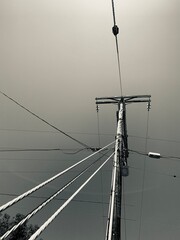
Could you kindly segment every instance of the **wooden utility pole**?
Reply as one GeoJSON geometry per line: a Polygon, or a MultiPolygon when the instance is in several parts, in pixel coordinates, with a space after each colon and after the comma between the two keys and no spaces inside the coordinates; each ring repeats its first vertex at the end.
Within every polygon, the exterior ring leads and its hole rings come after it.
{"type": "Polygon", "coordinates": [[[96,105],[103,104],[114,104],[118,105],[117,118],[117,129],[115,145],[115,152],[113,166],[112,175],[111,190],[111,194],[109,206],[108,219],[106,233],[106,240],[121,240],[121,220],[122,198],[122,177],[125,177],[129,175],[129,171],[127,159],[129,154],[128,151],[128,140],[126,118],[126,105],[132,103],[148,102],[148,112],[150,108],[150,95],[139,95],[135,96],[111,97],[96,98],[96,105]]]}

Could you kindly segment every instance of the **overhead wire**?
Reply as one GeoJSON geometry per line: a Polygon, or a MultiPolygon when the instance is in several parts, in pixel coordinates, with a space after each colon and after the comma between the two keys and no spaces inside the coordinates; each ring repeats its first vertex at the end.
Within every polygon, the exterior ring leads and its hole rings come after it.
{"type": "Polygon", "coordinates": [[[41,226],[28,240],[35,240],[49,225],[60,213],[74,198],[89,182],[100,170],[112,157],[114,155],[114,151],[100,166],[96,171],[94,171],[92,175],[77,189],[67,200],[64,204],[60,206],[58,210],[43,224],[41,226]]]}
{"type": "Polygon", "coordinates": [[[117,25],[116,26],[116,22],[115,9],[114,0],[112,0],[112,7],[113,21],[114,25],[112,29],[113,31],[114,37],[115,35],[116,50],[118,65],[118,71],[119,77],[120,87],[121,97],[123,94],[122,84],[121,71],[120,56],[119,49],[118,40],[117,36],[119,32],[119,29],[117,25]]]}
{"type": "MultiPolygon", "coordinates": [[[[149,137],[146,139],[156,141],[169,142],[176,143],[180,143],[180,141],[171,139],[156,138],[155,138],[149,137]]],[[[132,135],[128,135],[128,137],[136,138],[145,139],[145,137],[132,135]]]]}
{"type": "MultiPolygon", "coordinates": [[[[7,128],[9,129],[5,128],[0,128],[0,131],[4,131],[13,132],[13,131],[18,132],[24,132],[39,133],[52,133],[56,134],[59,132],[55,131],[41,130],[25,129],[21,129],[7,128]]],[[[69,134],[80,135],[98,135],[98,133],[82,132],[67,131],[65,132],[69,134]]],[[[109,135],[114,136],[114,134],[110,133],[105,133],[103,134],[103,133],[99,135],[109,135]]]]}
{"type": "MultiPolygon", "coordinates": [[[[174,174],[170,174],[159,172],[148,170],[145,171],[147,172],[148,171],[150,173],[158,175],[166,176],[176,178],[180,178],[180,176],[178,176],[174,174]]],[[[139,170],[137,171],[142,171],[142,169],[137,167],[131,166],[129,166],[130,169],[139,170]]]]}
{"type": "Polygon", "coordinates": [[[75,150],[77,151],[70,153],[72,152],[64,152],[66,151],[60,148],[25,148],[23,149],[0,149],[0,152],[29,152],[31,151],[36,152],[41,151],[39,152],[46,151],[61,151],[65,154],[75,154],[81,152],[81,151],[90,149],[91,148],[86,148],[75,150]]]}
{"type": "Polygon", "coordinates": [[[69,167],[62,171],[45,181],[33,188],[27,191],[16,198],[8,202],[0,207],[0,212],[1,212],[18,202],[27,196],[38,190],[49,183],[53,181],[59,177],[66,173],[77,166],[84,162],[88,159],[96,154],[97,154],[107,147],[113,144],[114,142],[113,140],[113,142],[107,145],[98,151],[93,153],[90,155],[84,158],[78,162],[69,167]]]}
{"type": "MultiPolygon", "coordinates": [[[[60,161],[60,158],[56,159],[58,158],[48,158],[50,159],[45,158],[39,159],[41,158],[3,158],[5,157],[1,158],[0,156],[0,161],[5,161],[3,160],[8,161],[60,161]]],[[[61,159],[61,161],[70,161],[67,159],[61,159]]]]}
{"type": "MultiPolygon", "coordinates": [[[[51,133],[58,134],[58,132],[56,131],[38,130],[18,129],[6,129],[8,128],[4,129],[0,128],[0,131],[7,131],[26,132],[43,133],[51,133]]],[[[110,133],[101,133],[97,134],[99,133],[82,132],[77,132],[67,131],[65,132],[69,134],[82,135],[100,135],[100,137],[103,136],[114,136],[114,134],[110,133]]],[[[156,141],[169,142],[176,143],[180,143],[180,141],[178,140],[173,139],[157,138],[149,137],[146,139],[156,141]]],[[[128,134],[129,139],[130,138],[134,138],[145,139],[145,137],[141,136],[139,136],[128,134]]]]}
{"type": "Polygon", "coordinates": [[[15,100],[11,97],[6,94],[0,90],[0,93],[7,98],[23,109],[32,115],[48,125],[64,135],[72,140],[85,147],[86,148],[88,148],[92,150],[93,152],[94,150],[95,149],[91,147],[75,138],[58,128],[44,119],[27,108],[25,107],[21,104],[15,100]]]}
{"type": "Polygon", "coordinates": [[[180,157],[176,156],[168,156],[162,155],[161,158],[168,159],[175,159],[180,160],[180,157]]]}
{"type": "Polygon", "coordinates": [[[78,179],[85,173],[93,166],[103,157],[107,154],[105,153],[106,154],[102,155],[92,163],[84,169],[60,189],[53,194],[37,207],[24,217],[21,221],[16,224],[1,236],[0,239],[3,240],[5,239],[13,232],[19,227],[21,226],[32,217],[36,214],[49,203],[54,199],[61,193],[78,179]]]}
{"type": "MultiPolygon", "coordinates": [[[[100,149],[101,146],[100,132],[100,128],[99,113],[99,107],[100,106],[96,105],[97,119],[97,129],[98,141],[98,145],[100,149]]],[[[102,215],[104,215],[104,211],[103,196],[103,191],[104,193],[103,184],[103,174],[101,169],[100,173],[100,177],[101,191],[101,199],[102,205],[101,203],[102,209],[102,215]]],[[[102,225],[105,230],[105,224],[103,216],[102,218],[102,225]]]]}
{"type": "MultiPolygon", "coordinates": [[[[86,200],[78,199],[74,199],[73,202],[89,203],[98,204],[102,204],[102,203],[101,201],[86,200]]],[[[43,199],[47,199],[49,197],[45,196],[37,196],[33,195],[31,196],[27,196],[27,198],[43,199]]],[[[0,196],[19,196],[18,194],[8,193],[4,193],[0,192],[0,196]]],[[[66,198],[56,198],[58,197],[54,198],[53,200],[61,201],[65,201],[68,199],[66,198]]],[[[103,202],[103,205],[104,204],[108,205],[110,203],[106,202],[103,202]]]]}
{"type": "MultiPolygon", "coordinates": [[[[146,156],[144,156],[143,167],[143,174],[142,181],[141,192],[140,207],[140,218],[139,223],[138,238],[140,240],[141,238],[142,221],[143,208],[144,194],[145,182],[146,166],[146,156]]],[[[149,110],[148,108],[147,121],[146,131],[145,144],[145,152],[147,152],[148,137],[149,125],[149,110]]]]}
{"type": "Polygon", "coordinates": [[[98,141],[99,149],[101,147],[101,143],[100,134],[100,129],[99,116],[99,107],[97,104],[96,108],[97,116],[97,129],[98,141]]]}
{"type": "MultiPolygon", "coordinates": [[[[86,150],[92,150],[91,148],[87,148],[79,149],[73,151],[70,149],[53,148],[52,149],[50,148],[38,148],[40,149],[32,148],[33,149],[29,148],[25,149],[25,148],[23,149],[0,149],[0,152],[47,152],[56,151],[60,151],[64,154],[70,155],[74,155],[86,150]],[[71,150],[73,152],[70,152],[71,150]],[[68,150],[69,152],[67,152],[68,150]]],[[[100,148],[94,148],[94,152],[95,151],[100,148]]]]}
{"type": "Polygon", "coordinates": [[[125,240],[127,240],[127,230],[126,219],[127,221],[126,216],[126,212],[125,197],[125,189],[124,178],[122,178],[122,188],[123,192],[122,190],[123,194],[123,198],[124,206],[123,205],[124,211],[124,232],[125,240]]]}
{"type": "MultiPolygon", "coordinates": [[[[169,159],[170,160],[171,159],[175,159],[180,160],[180,157],[178,156],[171,156],[161,155],[160,158],[169,159]]],[[[135,150],[129,149],[130,152],[136,153],[143,156],[148,156],[148,154],[147,153],[135,150]]]]}

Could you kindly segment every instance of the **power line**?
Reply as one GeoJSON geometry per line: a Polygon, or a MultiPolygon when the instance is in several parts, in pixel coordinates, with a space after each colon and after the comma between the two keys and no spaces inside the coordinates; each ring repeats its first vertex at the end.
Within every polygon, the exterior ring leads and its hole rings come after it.
{"type": "MultiPolygon", "coordinates": [[[[180,178],[180,176],[178,176],[174,174],[170,174],[159,172],[152,171],[150,170],[146,170],[146,171],[151,173],[154,174],[166,176],[176,178],[180,178]]],[[[133,166],[129,166],[129,168],[134,169],[140,171],[144,171],[140,168],[134,167],[133,166]]]]}
{"type": "MultiPolygon", "coordinates": [[[[99,113],[99,107],[100,106],[96,105],[97,119],[97,129],[98,141],[98,145],[100,149],[101,146],[100,132],[100,128],[99,113]]],[[[102,213],[104,216],[104,211],[103,196],[103,189],[104,191],[103,186],[103,174],[101,169],[100,173],[100,177],[101,191],[101,199],[102,205],[101,203],[102,209],[102,213]]],[[[102,218],[102,225],[103,229],[105,229],[104,220],[104,218],[102,218]]]]}
{"type": "Polygon", "coordinates": [[[161,158],[168,159],[175,159],[180,160],[180,157],[176,156],[161,156],[161,158]]]}
{"type": "MultiPolygon", "coordinates": [[[[165,142],[180,143],[180,141],[171,139],[156,138],[148,137],[147,138],[148,140],[159,141],[165,142]]],[[[145,139],[147,139],[145,137],[132,135],[128,135],[128,137],[136,138],[145,139]]]]}
{"type": "MultiPolygon", "coordinates": [[[[38,158],[40,159],[36,158],[6,158],[2,157],[4,158],[0,158],[0,161],[5,161],[3,160],[8,161],[60,161],[60,158],[56,159],[52,158],[53,159],[47,159],[43,158],[43,159],[38,158]]],[[[69,161],[68,159],[61,159],[61,161],[69,161]]],[[[71,161],[73,160],[70,160],[70,162],[71,161]]]]}
{"type": "Polygon", "coordinates": [[[6,94],[4,92],[0,91],[1,94],[13,102],[26,111],[40,120],[56,130],[69,138],[83,146],[92,150],[93,152],[94,150],[95,149],[82,142],[71,136],[60,129],[56,127],[44,119],[28,109],[28,108],[25,107],[21,104],[6,94]]]}
{"type": "MultiPolygon", "coordinates": [[[[51,133],[58,134],[58,132],[56,131],[39,130],[25,129],[10,129],[4,128],[2,129],[1,127],[0,131],[9,131],[9,132],[11,131],[20,132],[43,133],[51,133]]],[[[99,133],[82,132],[67,131],[65,132],[69,134],[80,135],[92,135],[109,136],[113,136],[116,134],[108,133],[101,133],[97,134],[99,133]]],[[[169,142],[176,143],[180,143],[180,141],[178,140],[171,139],[159,138],[148,137],[147,139],[150,140],[156,141],[169,142]]],[[[146,138],[142,136],[139,136],[128,134],[128,137],[133,138],[146,139],[146,138]]]]}
{"type": "MultiPolygon", "coordinates": [[[[40,152],[38,151],[42,152],[45,151],[45,152],[52,151],[60,151],[64,154],[73,155],[86,150],[91,150],[90,148],[76,149],[69,149],[53,148],[31,148],[17,149],[13,148],[15,149],[0,149],[0,152],[40,152]],[[68,151],[70,152],[67,152],[68,151]]],[[[98,148],[94,147],[94,151],[97,151],[101,148],[97,147],[98,148]]],[[[22,160],[24,159],[20,159],[18,160],[22,160]]],[[[107,150],[109,149],[104,149],[107,150]]]]}
{"type": "MultiPolygon", "coordinates": [[[[128,221],[134,221],[135,223],[136,219],[125,218],[121,217],[120,219],[128,221]]],[[[109,216],[104,216],[102,217],[107,218],[109,216]]]]}
{"type": "Polygon", "coordinates": [[[59,177],[63,175],[72,169],[84,162],[88,159],[96,154],[97,154],[107,147],[113,144],[115,142],[112,142],[103,148],[98,151],[93,153],[85,158],[84,158],[78,162],[69,167],[61,172],[60,172],[52,177],[45,181],[33,188],[29,190],[17,197],[5,204],[0,207],[0,212],[1,212],[6,209],[18,202],[27,196],[38,190],[59,177]]]}
{"type": "MultiPolygon", "coordinates": [[[[170,160],[171,159],[175,159],[180,160],[180,157],[178,156],[167,156],[163,155],[161,156],[160,157],[160,158],[169,159],[170,160]]],[[[131,150],[129,149],[130,152],[136,153],[140,155],[147,156],[148,156],[148,154],[144,152],[145,153],[135,150],[131,150]]]]}
{"type": "MultiPolygon", "coordinates": [[[[39,152],[39,151],[41,152],[46,151],[44,152],[51,151],[60,151],[64,153],[65,154],[76,154],[82,151],[87,150],[91,150],[91,148],[87,148],[79,149],[74,150],[74,152],[64,152],[66,151],[70,150],[69,151],[72,149],[68,149],[54,148],[25,148],[23,149],[0,149],[0,152],[33,152],[31,151],[35,152],[39,152]]],[[[93,149],[96,150],[96,148],[93,149]]]]}
{"type": "Polygon", "coordinates": [[[48,149],[44,148],[39,148],[35,149],[37,148],[33,148],[27,149],[29,148],[26,148],[22,149],[0,149],[0,152],[17,152],[32,151],[62,151],[62,149],[58,148],[54,148],[50,149],[52,148],[46,148],[48,149]]]}
{"type": "Polygon", "coordinates": [[[100,129],[99,118],[99,107],[97,104],[96,108],[97,114],[97,129],[98,141],[99,149],[101,145],[100,133],[100,129]]]}
{"type": "MultiPolygon", "coordinates": [[[[11,132],[9,131],[22,132],[27,132],[42,133],[52,133],[56,134],[59,132],[55,131],[41,130],[26,129],[22,129],[6,128],[0,128],[0,131],[6,131],[11,132]]],[[[69,134],[82,135],[98,135],[98,133],[82,132],[67,131],[65,132],[69,134]]],[[[110,133],[102,133],[99,135],[109,135],[114,136],[114,134],[110,133]]]]}
{"type": "Polygon", "coordinates": [[[30,240],[35,240],[49,225],[60,213],[74,198],[89,182],[100,170],[112,157],[114,154],[113,152],[100,166],[96,171],[94,171],[92,175],[78,188],[64,204],[60,207],[59,208],[46,222],[42,225],[41,226],[29,239],[30,240]]]}
{"type": "MultiPolygon", "coordinates": [[[[143,172],[142,187],[141,199],[140,206],[140,219],[139,226],[138,239],[140,240],[141,238],[142,221],[143,206],[144,194],[145,179],[146,167],[146,156],[144,157],[143,166],[143,172]]],[[[146,131],[146,135],[145,148],[145,152],[147,152],[147,140],[148,136],[149,124],[149,109],[148,111],[147,122],[146,131]]]]}
{"type": "MultiPolygon", "coordinates": [[[[79,199],[77,200],[75,199],[71,201],[75,202],[88,203],[98,204],[102,204],[102,202],[103,201],[97,201],[87,200],[83,200],[79,199]]],[[[27,198],[43,199],[47,199],[49,197],[41,196],[37,196],[33,195],[31,196],[27,196],[27,198]]],[[[0,196],[19,196],[18,194],[8,193],[4,193],[0,192],[0,196]]],[[[54,198],[53,200],[61,201],[65,201],[68,199],[66,198],[56,198],[58,197],[54,198]]],[[[103,202],[103,204],[109,205],[108,204],[108,202],[103,202]]]]}
{"type": "Polygon", "coordinates": [[[21,226],[32,217],[36,214],[50,202],[57,196],[61,193],[68,187],[72,184],[86,172],[101,159],[101,158],[105,156],[105,153],[104,156],[103,155],[101,156],[96,160],[88,166],[77,175],[73,178],[66,184],[60,189],[57,191],[51,196],[42,203],[37,207],[33,210],[27,215],[18,223],[11,228],[0,237],[1,240],[4,240],[6,238],[20,226],[21,226]]]}
{"type": "Polygon", "coordinates": [[[147,156],[148,156],[147,153],[144,153],[136,150],[128,149],[130,152],[136,153],[140,155],[147,156]]]}
{"type": "Polygon", "coordinates": [[[116,49],[117,56],[118,66],[119,79],[120,83],[120,87],[121,95],[123,95],[122,86],[121,72],[120,63],[120,58],[119,49],[118,40],[117,36],[119,32],[119,29],[117,25],[116,24],[115,8],[114,4],[114,0],[112,0],[112,7],[113,21],[114,25],[112,29],[113,33],[115,37],[116,49]]]}

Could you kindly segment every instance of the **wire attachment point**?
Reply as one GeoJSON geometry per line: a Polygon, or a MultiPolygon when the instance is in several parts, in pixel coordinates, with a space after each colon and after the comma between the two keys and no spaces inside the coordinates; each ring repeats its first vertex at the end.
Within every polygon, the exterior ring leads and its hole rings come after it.
{"type": "Polygon", "coordinates": [[[151,100],[149,100],[149,102],[147,104],[147,110],[150,111],[151,107],[151,100]]]}

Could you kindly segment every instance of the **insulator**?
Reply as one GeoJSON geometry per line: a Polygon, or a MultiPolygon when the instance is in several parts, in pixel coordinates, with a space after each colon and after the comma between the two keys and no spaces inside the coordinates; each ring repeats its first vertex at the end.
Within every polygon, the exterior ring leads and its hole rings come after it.
{"type": "Polygon", "coordinates": [[[160,153],[149,152],[148,155],[150,158],[157,158],[157,159],[161,158],[161,157],[160,153]]]}
{"type": "Polygon", "coordinates": [[[117,25],[114,25],[112,29],[112,31],[115,36],[119,33],[119,29],[117,25]]]}
{"type": "Polygon", "coordinates": [[[147,110],[149,111],[151,108],[151,102],[149,101],[147,105],[147,110]]]}
{"type": "Polygon", "coordinates": [[[100,106],[96,105],[96,111],[99,112],[99,107],[100,106]]]}

